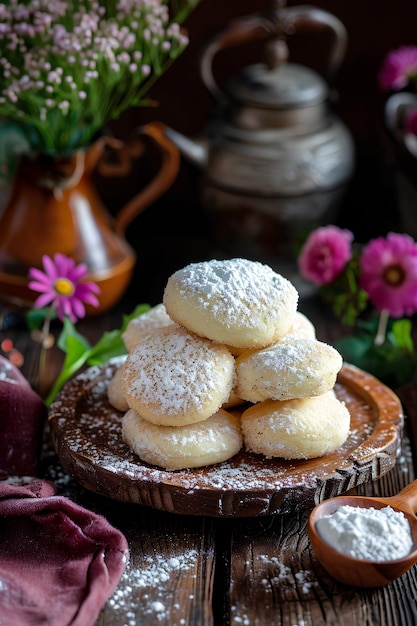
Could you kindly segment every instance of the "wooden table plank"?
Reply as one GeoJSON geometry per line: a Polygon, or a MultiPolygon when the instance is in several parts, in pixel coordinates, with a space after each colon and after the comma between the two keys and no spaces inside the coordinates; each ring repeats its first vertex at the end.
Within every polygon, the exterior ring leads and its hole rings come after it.
{"type": "Polygon", "coordinates": [[[97,622],[97,626],[150,625],[160,624],[170,626],[213,624],[212,609],[212,595],[214,571],[214,538],[212,525],[204,519],[183,518],[163,513],[154,514],[144,506],[119,506],[115,521],[128,539],[130,551],[130,559],[117,589],[108,601],[97,622]]]}

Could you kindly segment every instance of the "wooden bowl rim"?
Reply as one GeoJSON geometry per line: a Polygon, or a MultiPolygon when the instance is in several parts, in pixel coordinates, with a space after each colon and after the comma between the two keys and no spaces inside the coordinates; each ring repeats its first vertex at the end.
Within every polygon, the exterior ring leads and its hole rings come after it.
{"type": "Polygon", "coordinates": [[[337,385],[351,399],[362,404],[373,418],[372,425],[365,424],[360,445],[349,447],[351,434],[346,444],[330,456],[306,461],[284,461],[280,459],[269,459],[243,451],[227,462],[208,468],[170,472],[144,463],[122,443],[122,454],[113,441],[112,449],[103,450],[94,440],[107,426],[108,418],[113,428],[122,415],[110,406],[107,399],[107,385],[122,360],[115,359],[103,366],[93,366],[67,383],[50,408],[49,421],[52,439],[63,468],[83,486],[92,491],[119,501],[142,504],[173,513],[222,517],[252,517],[312,508],[321,501],[348,491],[358,484],[381,477],[395,465],[401,437],[404,418],[400,401],[393,391],[371,375],[349,364],[345,364],[339,374],[337,385]],[[96,413],[101,408],[106,413],[106,420],[99,418],[95,425],[96,413]],[[84,402],[90,402],[89,408],[79,415],[84,402]],[[90,432],[88,436],[84,423],[86,419],[90,432]]]}

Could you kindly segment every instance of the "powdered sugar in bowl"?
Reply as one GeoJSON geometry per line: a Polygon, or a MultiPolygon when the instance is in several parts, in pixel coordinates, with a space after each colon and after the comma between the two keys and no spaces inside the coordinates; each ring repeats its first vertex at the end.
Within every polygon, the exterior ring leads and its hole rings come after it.
{"type": "Polygon", "coordinates": [[[309,536],[315,554],[320,563],[329,574],[338,581],[351,586],[369,588],[383,586],[401,576],[417,562],[417,519],[415,513],[417,506],[417,481],[416,479],[395,496],[384,497],[339,496],[325,501],[315,507],[309,517],[309,536]],[[387,540],[386,533],[391,535],[391,541],[387,540]]]}

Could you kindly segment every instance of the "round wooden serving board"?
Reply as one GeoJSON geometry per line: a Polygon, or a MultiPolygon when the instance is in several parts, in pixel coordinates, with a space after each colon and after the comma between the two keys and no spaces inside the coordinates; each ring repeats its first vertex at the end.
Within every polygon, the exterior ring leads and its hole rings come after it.
{"type": "Polygon", "coordinates": [[[227,518],[269,515],[310,508],[327,498],[346,492],[357,485],[380,477],[394,467],[403,427],[403,415],[401,403],[393,392],[374,377],[350,365],[344,365],[339,375],[335,388],[338,397],[346,403],[351,413],[351,430],[348,439],[337,451],[324,457],[302,461],[287,461],[280,459],[270,459],[243,450],[229,461],[208,467],[187,470],[167,471],[141,461],[121,439],[121,414],[110,405],[107,398],[107,385],[121,361],[115,361],[101,367],[93,367],[67,383],[51,407],[49,418],[53,442],[62,465],[66,472],[87,489],[115,500],[140,504],[173,513],[227,518]]]}

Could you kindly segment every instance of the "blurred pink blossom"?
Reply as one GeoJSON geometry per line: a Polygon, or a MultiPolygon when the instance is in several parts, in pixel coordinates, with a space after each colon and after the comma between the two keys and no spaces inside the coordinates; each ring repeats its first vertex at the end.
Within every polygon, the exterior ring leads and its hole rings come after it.
{"type": "Polygon", "coordinates": [[[417,312],[417,245],[411,237],[405,234],[390,233],[385,237],[380,237],[370,241],[363,250],[360,260],[361,273],[359,279],[361,288],[368,294],[370,300],[379,311],[387,311],[391,317],[398,318],[411,315],[417,312]]]}
{"type": "Polygon", "coordinates": [[[378,82],[381,89],[386,90],[399,90],[404,88],[412,81],[417,79],[417,46],[410,45],[408,46],[402,46],[388,53],[381,66],[378,76],[378,82]]]}
{"type": "Polygon", "coordinates": [[[343,270],[352,256],[352,250],[351,246],[353,239],[353,233],[348,230],[332,225],[321,227],[310,233],[304,245],[298,258],[299,270],[302,276],[313,283],[319,286],[331,283],[343,270]]]}

